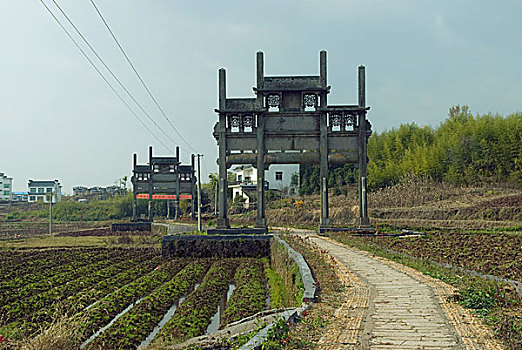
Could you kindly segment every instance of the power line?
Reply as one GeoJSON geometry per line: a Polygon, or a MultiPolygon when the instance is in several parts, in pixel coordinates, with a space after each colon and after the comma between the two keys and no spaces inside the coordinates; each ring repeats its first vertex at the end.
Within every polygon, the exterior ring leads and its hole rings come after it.
{"type": "Polygon", "coordinates": [[[176,133],[180,138],[193,152],[197,152],[184,138],[168,117],[144,81],[120,43],[117,39],[115,35],[96,5],[93,0],[90,0],[98,15],[114,40],[127,61],[136,75],[142,85],[148,94],[169,124],[176,133]]]}
{"type": "Polygon", "coordinates": [[[173,152],[161,140],[148,127],[134,111],[129,105],[106,78],[86,53],[80,46],[76,41],[70,34],[60,21],[49,8],[44,2],[43,0],[39,0],[48,12],[58,24],[74,44],[88,61],[100,76],[111,89],[129,110],[133,115],[145,128],[167,151],[173,152]]]}
{"type": "Polygon", "coordinates": [[[156,122],[130,92],[120,80],[113,72],[104,61],[97,52],[87,40],[60,6],[56,1],[57,0],[52,0],[55,5],[73,28],[93,53],[116,81],[138,107],[159,130],[174,144],[176,144],[175,140],[167,133],[166,133],[164,129],[159,126],[156,122]]]}

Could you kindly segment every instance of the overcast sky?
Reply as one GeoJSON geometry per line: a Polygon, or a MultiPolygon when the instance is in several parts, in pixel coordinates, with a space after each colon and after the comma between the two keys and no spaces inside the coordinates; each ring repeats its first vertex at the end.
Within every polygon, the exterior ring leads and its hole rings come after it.
{"type": "MultiPolygon", "coordinates": [[[[228,97],[253,97],[252,87],[255,83],[255,52],[265,51],[265,75],[319,75],[319,50],[328,50],[328,83],[332,85],[329,104],[356,104],[357,65],[366,65],[368,117],[377,132],[408,122],[436,126],[446,118],[449,107],[457,104],[470,106],[473,113],[498,113],[505,115],[522,110],[522,2],[518,0],[489,1],[347,0],[254,1],[94,0],[145,81],[172,122],[196,151],[204,154],[203,175],[216,171],[217,144],[211,133],[217,118],[217,70],[222,67],[227,69],[228,97]]],[[[122,176],[131,176],[132,153],[138,153],[138,163],[147,163],[148,145],[153,145],[155,155],[170,154],[135,118],[99,76],[38,0],[3,0],[0,9],[0,171],[14,178],[14,191],[27,191],[27,179],[40,180],[58,179],[68,194],[74,185],[109,185],[122,176]]],[[[138,115],[170,150],[180,145],[182,162],[189,162],[191,149],[183,143],[148,97],[102,23],[89,0],[56,0],[115,73],[174,142],[168,139],[142,114],[138,115]]],[[[51,0],[43,0],[70,29],[51,0]]]]}

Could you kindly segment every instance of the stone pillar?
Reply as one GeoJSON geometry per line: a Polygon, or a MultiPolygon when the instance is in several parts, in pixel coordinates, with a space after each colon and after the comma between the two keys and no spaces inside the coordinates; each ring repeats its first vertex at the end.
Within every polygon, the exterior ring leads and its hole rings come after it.
{"type": "Polygon", "coordinates": [[[326,113],[321,113],[320,128],[320,187],[321,209],[320,227],[325,228],[329,226],[329,218],[328,195],[328,155],[327,132],[326,113]]]}
{"type": "MultiPolygon", "coordinates": [[[[327,52],[323,50],[321,51],[320,52],[320,74],[321,84],[323,88],[327,88],[327,52]]],[[[321,107],[326,107],[326,98],[323,105],[323,101],[321,101],[321,107]]]]}
{"type": "Polygon", "coordinates": [[[150,146],[149,149],[149,199],[148,204],[149,222],[153,222],[154,213],[153,198],[153,179],[154,171],[152,161],[152,146],[150,146]]]}
{"type": "MultiPolygon", "coordinates": [[[[256,57],[257,79],[256,77],[257,88],[263,88],[264,86],[264,57],[263,52],[259,51],[258,50],[256,57]]],[[[259,93],[258,97],[262,97],[261,93],[260,95],[259,93]]]]}
{"type": "MultiPolygon", "coordinates": [[[[366,114],[366,110],[359,115],[358,125],[359,123],[358,138],[358,156],[359,160],[358,164],[359,176],[358,186],[359,190],[359,217],[357,221],[357,226],[362,227],[367,226],[370,224],[368,216],[367,203],[367,189],[366,185],[367,171],[367,144],[366,133],[367,129],[366,114]]],[[[359,66],[358,73],[358,81],[359,85],[358,92],[358,103],[360,108],[365,108],[365,66],[359,66]]]]}
{"type": "Polygon", "coordinates": [[[226,115],[222,112],[226,107],[226,72],[223,68],[219,70],[219,120],[218,124],[219,146],[218,162],[219,168],[219,213],[217,225],[217,228],[221,229],[230,228],[227,215],[227,201],[228,185],[227,181],[226,144],[226,115]]]}
{"type": "Polygon", "coordinates": [[[132,221],[137,221],[137,198],[136,177],[137,155],[135,152],[133,155],[133,175],[131,179],[133,187],[133,198],[132,217],[132,221]]]}
{"type": "MultiPolygon", "coordinates": [[[[256,167],[257,171],[257,189],[256,193],[257,199],[257,210],[255,227],[260,228],[266,228],[265,203],[265,148],[264,131],[265,121],[264,116],[260,113],[254,118],[257,118],[257,128],[256,130],[257,146],[256,167]]],[[[256,56],[256,66],[257,70],[256,83],[258,88],[264,88],[264,57],[263,52],[259,51],[256,56]]],[[[258,94],[257,97],[259,104],[262,105],[262,99],[265,97],[261,94],[258,94]]]]}
{"type": "Polygon", "coordinates": [[[196,216],[195,195],[195,177],[194,173],[195,167],[195,156],[193,153],[191,156],[191,162],[192,170],[190,175],[191,177],[191,216],[192,220],[196,220],[196,216]]]}
{"type": "MultiPolygon", "coordinates": [[[[328,141],[327,137],[328,133],[327,122],[327,113],[322,112],[320,116],[320,150],[319,148],[320,156],[320,190],[321,208],[320,227],[325,228],[329,226],[329,220],[328,185],[328,141]]],[[[321,83],[326,89],[327,83],[327,70],[326,51],[320,51],[320,71],[321,83]]],[[[320,96],[320,107],[322,108],[327,106],[327,93],[323,92],[320,96]]]]}
{"type": "Polygon", "coordinates": [[[264,130],[265,120],[263,115],[259,114],[257,117],[257,155],[256,159],[257,177],[257,213],[255,227],[260,228],[266,228],[265,205],[265,149],[264,130]]]}
{"type": "Polygon", "coordinates": [[[179,218],[181,213],[180,206],[180,182],[181,178],[179,170],[180,161],[179,154],[179,148],[180,147],[176,146],[176,157],[177,163],[175,167],[176,181],[176,198],[174,201],[174,209],[175,213],[174,214],[174,218],[177,219],[179,218]]]}

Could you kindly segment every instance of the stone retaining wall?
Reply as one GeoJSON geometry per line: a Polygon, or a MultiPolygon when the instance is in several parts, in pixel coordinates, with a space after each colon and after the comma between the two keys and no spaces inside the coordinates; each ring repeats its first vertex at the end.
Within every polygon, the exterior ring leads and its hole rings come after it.
{"type": "Polygon", "coordinates": [[[270,256],[270,243],[271,235],[223,235],[217,236],[195,235],[165,235],[162,241],[162,255],[164,258],[175,257],[216,257],[220,258],[235,257],[253,257],[257,258],[270,256]]]}

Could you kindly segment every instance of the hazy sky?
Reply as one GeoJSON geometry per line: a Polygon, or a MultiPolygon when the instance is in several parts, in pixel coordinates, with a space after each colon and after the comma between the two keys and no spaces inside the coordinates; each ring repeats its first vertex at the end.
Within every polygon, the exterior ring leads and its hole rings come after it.
{"type": "MultiPolygon", "coordinates": [[[[356,104],[357,65],[366,65],[368,117],[377,132],[408,122],[436,126],[446,117],[451,105],[469,105],[474,113],[499,113],[504,115],[521,110],[522,94],[522,1],[509,1],[327,0],[255,1],[94,0],[124,48],[172,122],[194,149],[204,154],[203,173],[216,171],[217,144],[211,133],[217,118],[217,69],[227,68],[228,97],[253,97],[252,87],[255,83],[255,52],[261,49],[265,54],[265,75],[318,75],[319,50],[328,50],[328,83],[332,86],[329,104],[356,104]]],[[[14,178],[14,191],[26,191],[28,179],[38,180],[59,179],[68,194],[75,185],[109,185],[122,176],[131,175],[132,153],[138,153],[138,163],[147,163],[148,145],[153,145],[157,156],[170,153],[141,125],[98,75],[38,0],[3,0],[0,9],[0,171],[14,178]]],[[[177,144],[169,140],[141,113],[141,118],[171,150],[179,143],[182,161],[189,162],[190,150],[173,131],[142,88],[88,0],[56,0],[115,73],[177,144]]],[[[43,0],[55,13],[60,14],[51,0],[43,0]]]]}

